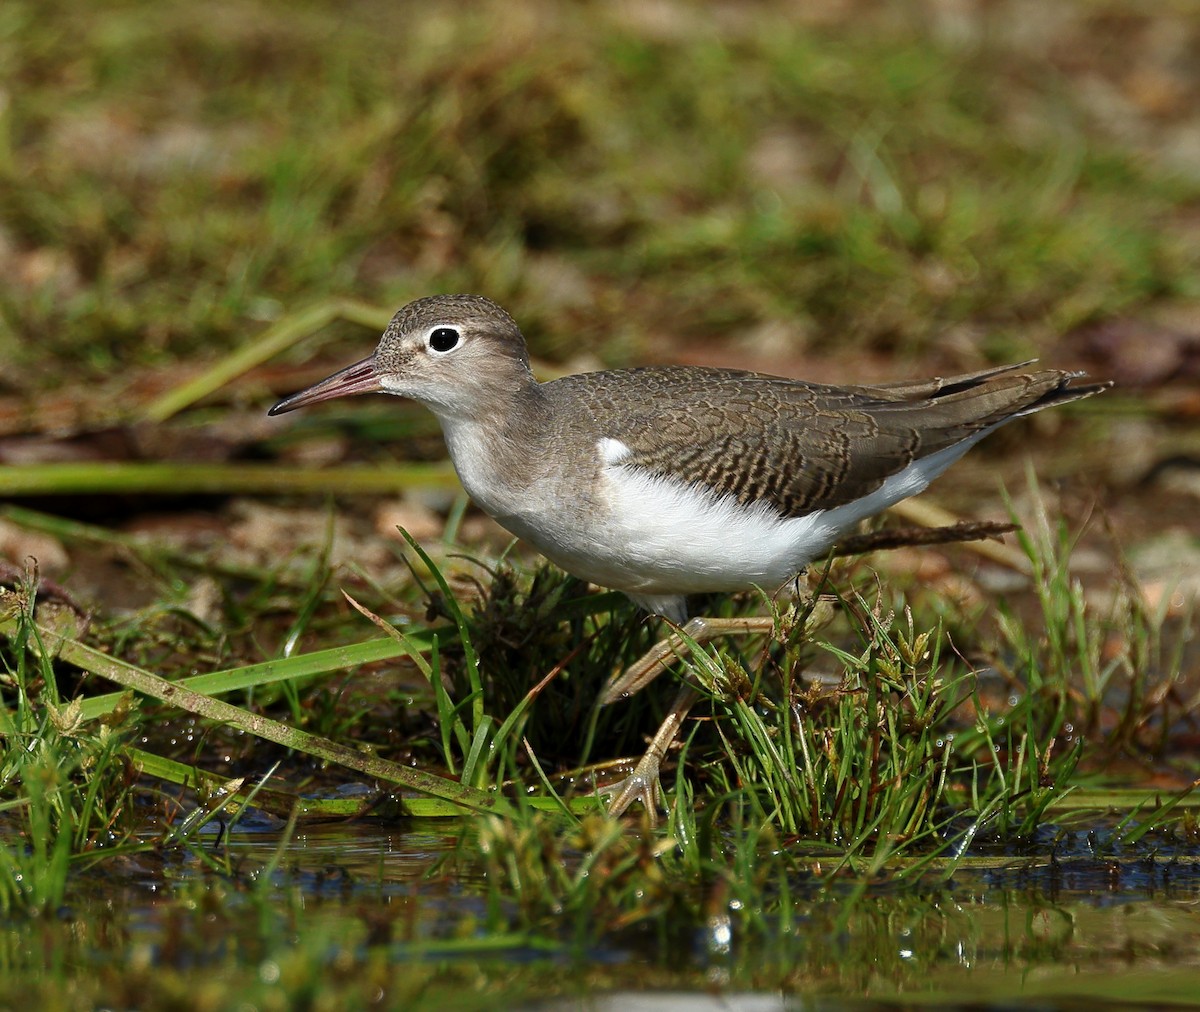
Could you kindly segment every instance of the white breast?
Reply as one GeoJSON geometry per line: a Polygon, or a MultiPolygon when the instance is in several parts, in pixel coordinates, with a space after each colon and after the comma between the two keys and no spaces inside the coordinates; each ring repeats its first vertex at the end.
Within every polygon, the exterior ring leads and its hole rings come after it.
{"type": "MultiPolygon", "coordinates": [[[[502,460],[516,452],[510,447],[497,445],[497,435],[487,426],[478,422],[439,415],[447,448],[462,485],[476,505],[511,529],[508,518],[539,510],[543,496],[540,489],[515,485],[502,460]]],[[[524,532],[513,530],[524,537],[524,532]]]]}

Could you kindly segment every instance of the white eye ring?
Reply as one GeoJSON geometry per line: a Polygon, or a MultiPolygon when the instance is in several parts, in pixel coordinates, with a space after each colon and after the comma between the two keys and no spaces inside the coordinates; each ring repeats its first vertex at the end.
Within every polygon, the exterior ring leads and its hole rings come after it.
{"type": "Polygon", "coordinates": [[[427,345],[434,353],[445,354],[451,352],[461,344],[461,332],[456,328],[444,325],[440,325],[431,329],[427,337],[427,345]]]}

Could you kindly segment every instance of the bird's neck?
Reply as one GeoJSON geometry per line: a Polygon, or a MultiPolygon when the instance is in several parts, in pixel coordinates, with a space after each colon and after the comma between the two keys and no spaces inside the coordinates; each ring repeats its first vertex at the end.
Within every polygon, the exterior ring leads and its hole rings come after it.
{"type": "Polygon", "coordinates": [[[471,407],[451,410],[433,408],[445,436],[448,451],[464,487],[473,500],[487,512],[499,518],[513,510],[508,498],[537,483],[547,465],[543,443],[550,428],[545,417],[550,407],[540,384],[529,373],[525,382],[513,382],[514,377],[489,377],[482,385],[481,395],[471,407]]]}

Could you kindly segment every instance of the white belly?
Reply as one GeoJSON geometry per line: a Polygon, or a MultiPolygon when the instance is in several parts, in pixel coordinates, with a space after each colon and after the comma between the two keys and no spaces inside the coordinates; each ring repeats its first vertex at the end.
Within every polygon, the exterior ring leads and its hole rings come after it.
{"type": "Polygon", "coordinates": [[[720,498],[675,481],[616,466],[603,471],[602,511],[571,531],[559,526],[523,534],[561,566],[590,582],[643,596],[738,590],[760,585],[771,590],[798,572],[809,561],[828,547],[838,532],[820,512],[798,519],[784,519],[763,503],[747,509],[731,497],[720,498]]]}
{"type": "Polygon", "coordinates": [[[923,489],[986,433],[982,433],[912,464],[884,481],[879,488],[861,500],[796,518],[785,518],[765,502],[747,506],[730,496],[719,497],[701,487],[654,475],[619,462],[629,452],[616,440],[602,440],[598,448],[607,465],[602,469],[597,516],[572,516],[569,509],[558,510],[515,532],[527,539],[565,569],[592,582],[643,597],[748,589],[754,585],[771,591],[830,549],[839,536],[858,522],[923,489]]]}
{"type": "Polygon", "coordinates": [[[828,551],[838,536],[861,520],[919,492],[987,432],[983,432],[907,466],[861,500],[796,518],[785,518],[765,502],[747,506],[733,498],[620,463],[631,451],[616,439],[601,439],[596,448],[602,463],[598,475],[599,486],[585,498],[551,475],[542,475],[534,487],[506,488],[476,445],[467,453],[453,451],[467,449],[448,427],[447,436],[461,479],[476,502],[516,535],[528,541],[561,567],[584,580],[642,598],[749,589],[755,585],[771,591],[828,551]]]}

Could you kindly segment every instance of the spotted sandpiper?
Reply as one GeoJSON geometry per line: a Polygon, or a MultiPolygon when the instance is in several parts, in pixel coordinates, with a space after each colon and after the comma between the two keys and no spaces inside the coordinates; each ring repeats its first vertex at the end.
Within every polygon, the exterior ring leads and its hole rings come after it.
{"type": "MultiPolygon", "coordinates": [[[[1071,384],[1083,374],[1013,365],[954,377],[868,386],[831,386],[742,371],[682,366],[649,367],[578,374],[539,384],[533,375],[523,334],[511,316],[496,303],[476,295],[444,295],[415,300],[395,313],[373,355],[274,405],[272,415],[351,394],[383,392],[418,400],[436,415],[462,485],[478,506],[565,570],[594,584],[622,591],[644,608],[679,624],[686,620],[686,594],[778,587],[828,551],[838,537],[862,520],[922,490],[978,441],[1015,418],[1095,394],[1111,384],[1071,384]]],[[[621,811],[637,796],[652,804],[659,762],[674,731],[666,727],[609,807],[621,811]]],[[[601,701],[634,692],[661,668],[661,659],[611,682],[601,701]]],[[[676,727],[693,698],[685,688],[673,708],[676,727]]],[[[694,636],[707,628],[699,623],[685,628],[694,636]]]]}

